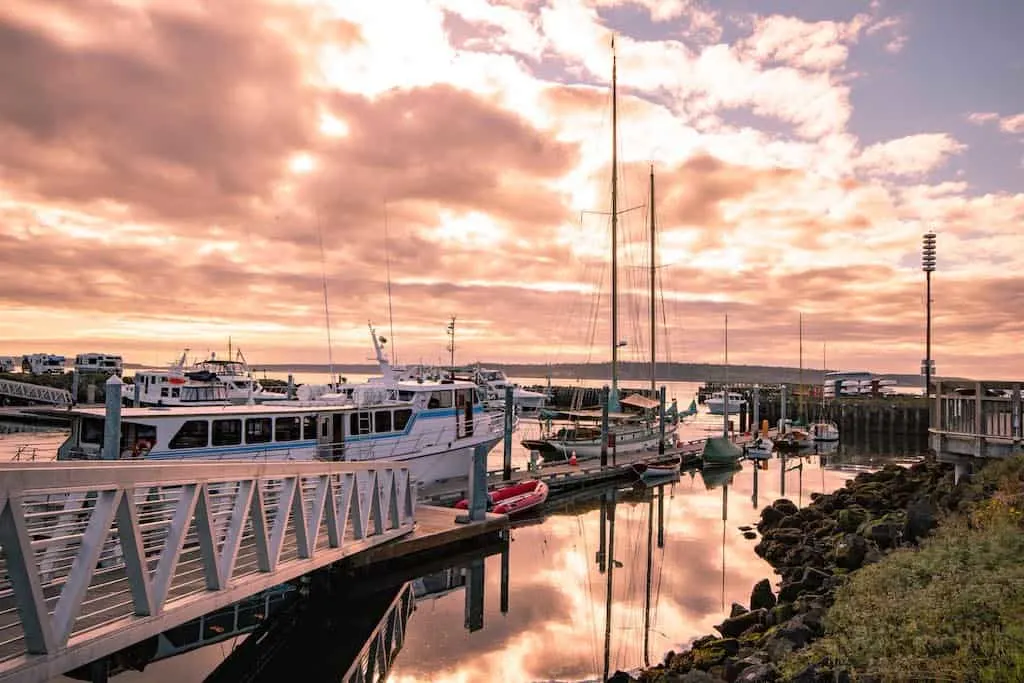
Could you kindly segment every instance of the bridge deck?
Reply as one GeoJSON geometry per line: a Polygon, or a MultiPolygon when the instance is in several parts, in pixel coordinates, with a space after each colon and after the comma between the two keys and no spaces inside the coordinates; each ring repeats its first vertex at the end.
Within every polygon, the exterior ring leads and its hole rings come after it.
{"type": "Polygon", "coordinates": [[[346,557],[411,533],[416,513],[407,469],[384,463],[133,463],[96,461],[71,463],[0,463],[0,680],[44,681],[202,615],[346,557]]]}

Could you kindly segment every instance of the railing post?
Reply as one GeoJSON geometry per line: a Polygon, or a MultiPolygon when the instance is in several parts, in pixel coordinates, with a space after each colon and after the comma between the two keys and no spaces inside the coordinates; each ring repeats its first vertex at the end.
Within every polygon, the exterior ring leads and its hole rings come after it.
{"type": "Polygon", "coordinates": [[[935,382],[935,397],[934,404],[931,403],[926,395],[926,402],[930,409],[929,420],[929,427],[940,430],[943,430],[944,416],[942,390],[942,380],[935,382]]]}
{"type": "Polygon", "coordinates": [[[974,434],[979,436],[985,434],[985,428],[983,416],[983,395],[984,389],[981,382],[975,382],[975,416],[974,434]]]}
{"type": "Polygon", "coordinates": [[[1011,432],[1014,450],[1020,450],[1024,429],[1022,426],[1022,407],[1024,407],[1024,398],[1021,393],[1022,389],[1019,383],[1012,384],[1011,405],[1011,432]]]}
{"type": "Polygon", "coordinates": [[[119,459],[120,453],[121,421],[121,403],[122,381],[116,374],[112,374],[105,383],[105,408],[104,441],[102,455],[103,459],[114,460],[119,459]]]}

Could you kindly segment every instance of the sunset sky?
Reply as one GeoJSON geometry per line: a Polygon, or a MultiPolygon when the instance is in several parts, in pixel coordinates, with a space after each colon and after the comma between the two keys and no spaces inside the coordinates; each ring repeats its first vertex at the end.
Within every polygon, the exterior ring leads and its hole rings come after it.
{"type": "Polygon", "coordinates": [[[369,355],[368,320],[389,338],[388,269],[395,345],[399,362],[447,360],[447,320],[456,315],[456,362],[579,362],[609,358],[610,198],[612,35],[618,56],[620,209],[619,270],[623,359],[647,360],[648,275],[647,174],[655,164],[660,360],[721,363],[727,313],[730,364],[798,365],[798,316],[803,313],[804,366],[821,367],[824,343],[830,368],[916,373],[924,353],[924,276],[920,269],[920,237],[931,228],[938,234],[938,269],[934,276],[933,354],[939,374],[1012,379],[1024,374],[1024,3],[1015,0],[789,1],[715,0],[374,0],[13,0],[0,4],[0,354],[110,352],[136,363],[167,363],[188,346],[197,354],[225,349],[229,335],[253,364],[328,362],[323,282],[325,278],[335,363],[364,363],[369,355]]]}

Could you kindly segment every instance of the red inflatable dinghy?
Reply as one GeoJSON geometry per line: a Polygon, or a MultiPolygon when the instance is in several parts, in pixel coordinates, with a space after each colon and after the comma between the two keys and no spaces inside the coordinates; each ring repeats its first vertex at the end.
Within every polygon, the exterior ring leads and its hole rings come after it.
{"type": "MultiPolygon", "coordinates": [[[[492,488],[488,494],[488,511],[501,514],[514,515],[532,509],[544,503],[548,495],[548,485],[540,480],[528,480],[518,483],[492,488]]],[[[464,499],[456,502],[455,507],[459,509],[468,509],[468,500],[464,499]]]]}

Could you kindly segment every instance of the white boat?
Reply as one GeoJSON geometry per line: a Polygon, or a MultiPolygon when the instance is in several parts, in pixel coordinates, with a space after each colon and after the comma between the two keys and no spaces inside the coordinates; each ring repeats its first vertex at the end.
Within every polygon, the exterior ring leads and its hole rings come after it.
{"type": "Polygon", "coordinates": [[[544,408],[548,398],[546,394],[528,390],[511,382],[505,373],[499,369],[490,369],[477,366],[474,371],[474,380],[484,393],[484,403],[490,407],[504,409],[506,388],[511,385],[513,389],[513,405],[518,412],[535,412],[544,408]]]}
{"type": "Polygon", "coordinates": [[[223,382],[227,390],[228,400],[234,403],[245,403],[249,402],[262,403],[270,401],[289,400],[289,396],[283,392],[268,390],[254,377],[240,349],[235,349],[235,358],[231,359],[231,348],[229,343],[228,359],[217,358],[215,353],[211,353],[208,359],[195,362],[192,367],[194,372],[209,372],[215,379],[211,381],[223,382]]]}
{"type": "Polygon", "coordinates": [[[771,457],[775,447],[774,443],[768,436],[756,436],[753,441],[744,446],[744,452],[747,457],[751,459],[766,459],[771,457]]]}
{"type": "MultiPolygon", "coordinates": [[[[661,422],[658,415],[661,402],[635,393],[620,400],[618,349],[626,343],[619,339],[617,274],[613,272],[611,278],[611,383],[607,409],[608,417],[607,452],[625,453],[658,448],[659,443],[671,444],[678,425],[678,412],[661,422]],[[622,406],[632,407],[639,412],[622,411],[622,406]]],[[[523,440],[521,444],[531,452],[536,451],[546,461],[562,461],[575,455],[577,459],[599,457],[603,448],[601,423],[603,408],[595,410],[561,412],[561,416],[569,420],[569,425],[543,420],[540,438],[523,440]]],[[[654,310],[656,262],[654,252],[656,230],[654,192],[654,169],[650,170],[649,219],[652,252],[650,261],[651,311],[649,323],[651,343],[651,392],[654,388],[656,327],[654,310]]],[[[611,156],[611,262],[617,263],[617,247],[618,205],[617,120],[613,114],[611,156]]],[[[611,100],[615,112],[617,105],[617,91],[615,57],[613,52],[611,100]]]]}
{"type": "Polygon", "coordinates": [[[828,398],[833,398],[839,396],[860,395],[862,382],[867,381],[869,385],[874,376],[870,371],[839,371],[827,372],[824,377],[823,395],[828,398]]]}
{"type": "Polygon", "coordinates": [[[725,392],[719,391],[713,393],[705,402],[709,413],[713,415],[724,415],[727,409],[730,414],[738,414],[742,409],[746,402],[742,394],[731,392],[728,393],[727,408],[726,405],[725,392]]]}
{"type": "MultiPolygon", "coordinates": [[[[475,448],[489,451],[503,436],[503,417],[485,413],[470,382],[400,383],[396,388],[359,391],[348,401],[336,396],[321,401],[209,406],[123,408],[119,450],[120,458],[175,459],[318,459],[348,461],[387,460],[407,466],[419,485],[467,475],[475,448]]],[[[70,435],[58,451],[58,460],[101,458],[104,437],[105,413],[103,408],[78,408],[59,412],[72,420],[70,435]]]]}
{"type": "Polygon", "coordinates": [[[129,382],[122,384],[122,403],[128,406],[134,406],[137,399],[140,407],[218,406],[230,403],[226,384],[207,371],[190,372],[185,370],[185,365],[188,349],[186,349],[178,361],[170,364],[167,370],[138,370],[129,382]]]}
{"type": "Polygon", "coordinates": [[[811,424],[808,430],[811,440],[815,442],[835,442],[839,440],[839,429],[835,422],[829,421],[820,421],[811,424]]]}
{"type": "Polygon", "coordinates": [[[86,373],[94,373],[121,376],[123,371],[123,362],[122,357],[118,355],[98,353],[85,353],[76,355],[74,366],[75,371],[81,374],[86,373]]]}

